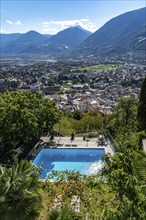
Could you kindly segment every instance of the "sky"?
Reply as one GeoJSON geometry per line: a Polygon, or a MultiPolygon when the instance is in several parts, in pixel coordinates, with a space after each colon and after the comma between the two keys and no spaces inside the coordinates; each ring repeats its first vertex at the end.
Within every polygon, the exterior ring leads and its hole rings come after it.
{"type": "Polygon", "coordinates": [[[11,0],[1,0],[0,14],[0,33],[25,33],[31,30],[37,31],[43,34],[54,34],[71,26],[79,25],[84,28],[94,33],[97,30],[109,20],[114,17],[126,12],[145,7],[145,0],[90,0],[65,0],[67,1],[59,0],[11,0]]]}

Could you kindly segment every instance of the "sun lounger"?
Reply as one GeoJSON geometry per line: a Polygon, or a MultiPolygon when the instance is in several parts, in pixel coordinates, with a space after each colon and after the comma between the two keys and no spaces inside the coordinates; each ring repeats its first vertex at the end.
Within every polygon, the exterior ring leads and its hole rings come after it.
{"type": "Polygon", "coordinates": [[[73,144],[72,147],[77,147],[77,145],[73,144]]]}
{"type": "Polygon", "coordinates": [[[72,145],[66,144],[65,143],[65,147],[70,147],[72,145]]]}

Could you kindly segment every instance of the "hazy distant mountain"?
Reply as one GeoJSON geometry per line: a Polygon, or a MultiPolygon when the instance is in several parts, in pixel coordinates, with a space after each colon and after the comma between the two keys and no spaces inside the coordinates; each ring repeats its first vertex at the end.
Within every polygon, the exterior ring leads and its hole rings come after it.
{"type": "Polygon", "coordinates": [[[98,30],[90,36],[79,46],[79,50],[80,54],[89,55],[93,54],[96,55],[108,54],[112,55],[113,54],[124,53],[125,51],[130,52],[134,51],[135,52],[140,51],[140,50],[144,51],[146,42],[146,33],[145,24],[146,8],[142,8],[137,10],[131,11],[118,16],[114,18],[109,21],[98,30]]]}
{"type": "Polygon", "coordinates": [[[43,36],[44,36],[46,40],[51,38],[53,35],[47,34],[43,34],[43,36]]]}
{"type": "Polygon", "coordinates": [[[62,31],[61,31],[57,34],[52,37],[48,40],[48,43],[54,45],[59,46],[57,45],[62,46],[66,48],[75,48],[77,46],[83,41],[90,35],[91,35],[91,32],[90,32],[86,30],[85,30],[79,26],[75,26],[77,27],[70,27],[62,31]]]}
{"type": "Polygon", "coordinates": [[[58,55],[58,53],[64,53],[72,49],[74,49],[90,35],[92,33],[84,29],[79,26],[75,26],[77,27],[70,27],[60,32],[53,36],[48,40],[32,48],[34,52],[36,50],[37,53],[46,54],[51,54],[58,55]]]}
{"type": "Polygon", "coordinates": [[[51,37],[51,35],[43,35],[35,31],[30,31],[24,34],[10,34],[12,35],[11,38],[6,33],[2,40],[5,41],[4,38],[5,36],[7,40],[8,36],[9,38],[6,43],[1,45],[1,50],[3,55],[4,54],[14,55],[23,53],[23,51],[27,51],[27,49],[30,50],[30,48],[42,42],[51,37]],[[13,40],[10,41],[10,38],[11,40],[13,35],[13,40]],[[15,41],[14,39],[15,37],[15,41]]]}
{"type": "Polygon", "coordinates": [[[24,44],[22,43],[27,44],[34,44],[39,43],[45,40],[45,37],[41,34],[37,32],[32,30],[33,31],[30,31],[20,36],[15,42],[17,44],[24,44]]]}
{"type": "Polygon", "coordinates": [[[93,33],[89,31],[85,29],[84,29],[79,25],[75,26],[82,30],[84,30],[84,33],[85,31],[88,35],[89,36],[93,33]]]}
{"type": "Polygon", "coordinates": [[[25,34],[22,34],[19,38],[14,41],[8,42],[10,43],[6,45],[1,48],[2,54],[14,55],[25,54],[52,54],[63,52],[66,50],[75,48],[91,34],[92,33],[86,30],[85,30],[79,26],[77,27],[71,27],[59,32],[59,33],[53,36],[49,35],[43,35],[35,31],[30,31],[25,34]]]}
{"type": "Polygon", "coordinates": [[[15,33],[11,34],[0,34],[0,47],[5,45],[10,42],[18,39],[22,34],[18,33],[15,33]]]}

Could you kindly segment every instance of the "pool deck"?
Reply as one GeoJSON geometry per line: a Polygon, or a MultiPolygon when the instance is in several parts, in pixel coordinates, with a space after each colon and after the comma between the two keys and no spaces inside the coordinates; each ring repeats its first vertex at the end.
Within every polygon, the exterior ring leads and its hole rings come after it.
{"type": "Polygon", "coordinates": [[[48,146],[50,148],[96,148],[96,149],[100,148],[104,148],[106,154],[109,153],[112,155],[114,154],[114,152],[107,140],[104,141],[104,144],[101,145],[99,142],[98,138],[89,138],[85,140],[83,140],[83,137],[75,137],[73,141],[72,141],[70,137],[53,137],[55,138],[51,141],[50,142],[50,137],[45,136],[47,137],[41,137],[41,141],[42,140],[44,144],[45,142],[46,147],[48,146]]]}

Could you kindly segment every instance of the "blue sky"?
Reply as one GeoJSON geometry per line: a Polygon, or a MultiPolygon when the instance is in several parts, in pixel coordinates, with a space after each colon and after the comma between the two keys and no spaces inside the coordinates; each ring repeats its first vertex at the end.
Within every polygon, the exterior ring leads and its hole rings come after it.
{"type": "Polygon", "coordinates": [[[30,30],[34,30],[44,34],[55,34],[60,31],[70,26],[80,25],[80,26],[93,32],[100,28],[102,25],[112,18],[116,16],[125,12],[145,7],[145,0],[112,0],[114,1],[106,0],[73,0],[64,1],[62,0],[44,0],[24,0],[26,1],[20,0],[1,0],[1,6],[0,29],[1,33],[24,33],[30,30]]]}

